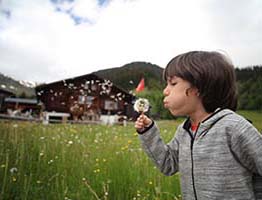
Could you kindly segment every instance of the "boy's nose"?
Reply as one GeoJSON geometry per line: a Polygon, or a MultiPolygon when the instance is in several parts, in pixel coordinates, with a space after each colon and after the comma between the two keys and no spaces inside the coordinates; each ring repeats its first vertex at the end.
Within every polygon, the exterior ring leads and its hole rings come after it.
{"type": "Polygon", "coordinates": [[[164,91],[163,89],[163,94],[164,96],[168,96],[169,94],[169,92],[168,87],[165,87],[164,91]]]}

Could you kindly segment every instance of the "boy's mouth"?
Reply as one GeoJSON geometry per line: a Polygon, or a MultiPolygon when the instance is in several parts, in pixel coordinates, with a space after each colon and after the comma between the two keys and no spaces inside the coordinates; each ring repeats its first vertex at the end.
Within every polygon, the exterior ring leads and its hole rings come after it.
{"type": "Polygon", "coordinates": [[[167,108],[168,106],[168,102],[167,101],[163,101],[164,107],[167,108]]]}

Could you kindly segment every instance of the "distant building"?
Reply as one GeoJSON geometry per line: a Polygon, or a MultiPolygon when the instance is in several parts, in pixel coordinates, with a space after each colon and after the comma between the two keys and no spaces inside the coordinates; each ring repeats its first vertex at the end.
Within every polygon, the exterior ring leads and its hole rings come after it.
{"type": "Polygon", "coordinates": [[[0,112],[3,112],[4,110],[4,99],[8,97],[15,96],[15,94],[11,92],[0,88],[0,112]]]}
{"type": "Polygon", "coordinates": [[[28,116],[36,116],[40,114],[41,106],[37,100],[37,99],[16,98],[13,97],[8,97],[4,99],[4,112],[10,115],[17,115],[17,116],[26,114],[26,112],[28,116]]]}
{"type": "Polygon", "coordinates": [[[77,120],[79,119],[88,120],[96,120],[102,115],[116,115],[125,116],[128,118],[132,117],[134,113],[133,112],[132,103],[135,97],[122,89],[114,85],[111,81],[103,79],[94,74],[88,74],[81,76],[77,77],[59,81],[47,84],[40,85],[36,87],[36,91],[37,99],[43,103],[43,110],[50,112],[54,111],[64,113],[70,113],[71,117],[77,120]]]}

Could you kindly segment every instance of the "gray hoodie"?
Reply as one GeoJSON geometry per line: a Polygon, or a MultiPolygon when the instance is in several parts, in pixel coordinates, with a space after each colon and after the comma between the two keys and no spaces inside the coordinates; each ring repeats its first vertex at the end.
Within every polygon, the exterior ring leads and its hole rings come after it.
{"type": "MultiPolygon", "coordinates": [[[[139,135],[142,145],[146,152],[160,170],[166,175],[171,175],[179,171],[183,200],[253,200],[257,198],[254,192],[253,178],[253,174],[262,175],[262,137],[258,132],[247,120],[230,110],[225,109],[217,112],[201,123],[194,134],[190,130],[191,123],[189,119],[179,126],[173,139],[166,145],[160,137],[158,128],[154,122],[149,128],[139,135]]],[[[261,186],[261,179],[256,179],[257,184],[261,186]]]]}

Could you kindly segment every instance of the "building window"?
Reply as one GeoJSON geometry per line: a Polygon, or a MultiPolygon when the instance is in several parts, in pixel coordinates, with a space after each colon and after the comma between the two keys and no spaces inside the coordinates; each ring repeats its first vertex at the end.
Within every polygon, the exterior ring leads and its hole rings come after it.
{"type": "Polygon", "coordinates": [[[86,96],[80,95],[78,98],[78,103],[81,104],[86,104],[90,106],[92,105],[94,98],[93,96],[86,96]]]}
{"type": "Polygon", "coordinates": [[[114,101],[109,100],[105,100],[105,105],[104,109],[107,110],[117,110],[118,108],[118,103],[114,101]]]}

